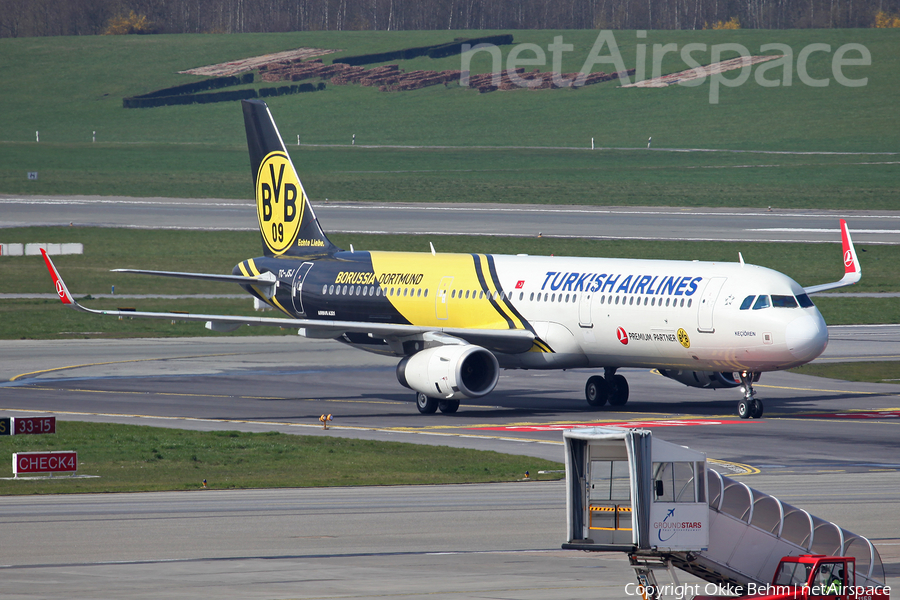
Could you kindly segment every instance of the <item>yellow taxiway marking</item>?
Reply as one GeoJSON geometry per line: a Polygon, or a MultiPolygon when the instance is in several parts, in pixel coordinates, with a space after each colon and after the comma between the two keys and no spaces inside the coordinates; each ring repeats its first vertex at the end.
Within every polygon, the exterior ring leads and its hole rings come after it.
{"type": "MultiPolygon", "coordinates": [[[[712,416],[694,416],[686,415],[679,417],[674,417],[666,413],[624,413],[623,417],[617,418],[579,420],[568,419],[564,420],[537,422],[528,421],[499,424],[494,423],[468,424],[464,425],[465,429],[474,430],[502,427],[506,428],[513,427],[539,427],[544,426],[548,427],[566,425],[579,426],[602,425],[611,423],[638,422],[644,423],[649,421],[658,422],[692,420],[713,421],[725,419],[734,419],[732,415],[712,416]]],[[[426,430],[459,429],[464,426],[456,425],[429,425],[418,427],[398,427],[389,429],[398,431],[411,430],[426,430]]]]}
{"type": "Polygon", "coordinates": [[[885,396],[900,395],[900,392],[896,393],[890,392],[879,392],[861,391],[847,390],[825,389],[798,387],[783,386],[765,385],[757,384],[754,386],[758,388],[777,389],[795,391],[807,391],[814,392],[851,394],[877,396],[885,396]]]}
{"type": "MultiPolygon", "coordinates": [[[[257,396],[245,396],[218,394],[185,393],[169,392],[145,391],[111,390],[101,390],[89,389],[71,388],[64,391],[75,393],[110,394],[137,395],[176,396],[210,398],[237,398],[244,399],[277,400],[281,399],[288,400],[295,400],[290,398],[257,396]]],[[[27,388],[31,390],[49,391],[60,390],[56,387],[41,386],[35,386],[27,388]]],[[[15,388],[18,390],[22,388],[15,388]]]]}
{"type": "Polygon", "coordinates": [[[730,476],[754,475],[762,472],[758,468],[748,465],[731,461],[726,461],[707,458],[707,462],[719,465],[733,471],[730,476]]]}
{"type": "Polygon", "coordinates": [[[95,366],[158,361],[169,360],[178,360],[200,358],[231,356],[239,355],[243,353],[224,353],[222,354],[209,354],[186,356],[167,357],[125,360],[81,364],[58,367],[29,372],[17,375],[9,379],[10,382],[30,376],[35,376],[48,373],[67,370],[95,366]]]}
{"type": "MultiPolygon", "coordinates": [[[[282,400],[294,402],[323,402],[403,405],[410,404],[406,402],[391,401],[347,400],[308,398],[296,398],[280,396],[262,396],[240,395],[217,394],[185,393],[154,391],[103,390],[76,388],[66,388],[66,392],[79,393],[108,394],[170,396],[179,396],[209,398],[232,398],[258,400],[282,400]]],[[[24,389],[43,391],[54,391],[60,388],[44,385],[46,386],[31,386],[24,389]]],[[[14,388],[20,390],[24,388],[14,388]]]]}

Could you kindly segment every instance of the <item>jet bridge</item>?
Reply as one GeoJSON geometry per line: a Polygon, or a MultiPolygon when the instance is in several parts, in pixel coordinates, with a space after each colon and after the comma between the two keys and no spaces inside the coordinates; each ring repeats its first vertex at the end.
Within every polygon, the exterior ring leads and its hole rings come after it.
{"type": "Polygon", "coordinates": [[[651,431],[596,427],[565,430],[567,498],[567,541],[562,548],[592,551],[619,551],[627,553],[640,583],[656,586],[653,569],[667,568],[674,579],[673,566],[707,581],[732,588],[770,583],[782,556],[813,554],[856,557],[856,583],[862,586],[885,585],[885,573],[881,558],[871,541],[707,468],[705,453],[653,438],[651,431]]]}

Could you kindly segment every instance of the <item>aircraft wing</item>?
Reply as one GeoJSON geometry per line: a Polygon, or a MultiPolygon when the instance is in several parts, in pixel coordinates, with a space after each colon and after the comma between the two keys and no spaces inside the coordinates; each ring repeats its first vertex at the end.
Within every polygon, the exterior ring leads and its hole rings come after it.
{"type": "Polygon", "coordinates": [[[845,220],[841,218],[840,222],[842,239],[843,258],[845,269],[845,273],[841,280],[835,282],[806,287],[803,289],[806,293],[811,294],[837,288],[848,286],[857,283],[861,278],[861,267],[850,234],[849,229],[845,220]]]}
{"type": "MultiPolygon", "coordinates": [[[[427,339],[443,343],[458,343],[462,341],[480,345],[492,351],[514,354],[531,350],[535,337],[533,332],[525,330],[459,329],[383,323],[328,320],[321,320],[164,312],[152,312],[90,309],[79,304],[73,297],[46,251],[42,249],[44,260],[62,303],[78,311],[108,316],[186,321],[191,322],[204,322],[208,329],[221,332],[233,331],[243,325],[302,329],[307,337],[328,338],[337,338],[346,333],[368,333],[378,337],[402,339],[427,339]],[[428,335],[437,333],[442,335],[428,335]]],[[[261,279],[253,277],[227,276],[149,271],[118,270],[124,272],[152,274],[166,274],[173,276],[242,283],[246,282],[258,284],[261,279]]]]}

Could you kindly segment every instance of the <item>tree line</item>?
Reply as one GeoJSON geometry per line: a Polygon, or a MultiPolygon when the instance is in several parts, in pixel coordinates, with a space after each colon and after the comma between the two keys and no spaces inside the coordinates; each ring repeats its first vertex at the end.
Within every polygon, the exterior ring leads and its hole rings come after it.
{"type": "Polygon", "coordinates": [[[0,37],[95,35],[106,33],[225,33],[346,30],[614,29],[699,29],[739,23],[743,29],[839,28],[873,27],[878,23],[900,23],[900,0],[667,0],[663,3],[653,0],[0,0],[0,37]],[[131,19],[142,21],[135,26],[131,19]]]}

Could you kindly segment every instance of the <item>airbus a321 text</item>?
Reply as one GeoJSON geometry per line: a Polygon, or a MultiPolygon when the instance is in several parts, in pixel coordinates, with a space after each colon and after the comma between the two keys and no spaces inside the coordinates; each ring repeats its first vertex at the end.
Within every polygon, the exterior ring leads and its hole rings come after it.
{"type": "Polygon", "coordinates": [[[654,368],[671,379],[696,388],[743,388],[737,411],[742,418],[761,418],[764,407],[752,388],[762,372],[788,369],[814,360],[829,342],[826,324],[808,294],[856,283],[862,273],[845,220],[841,220],[845,273],[841,281],[804,288],[783,273],[751,264],[718,262],[459,254],[359,251],[339,249],[331,243],[320,226],[265,102],[245,99],[242,104],[264,256],[240,262],[229,275],[131,270],[117,271],[235,283],[285,316],[268,317],[87,310],[74,300],[48,255],[43,255],[63,303],[79,310],[106,315],[203,322],[213,331],[231,331],[243,325],[294,328],[308,338],[332,338],[358,348],[400,358],[396,375],[401,384],[415,391],[420,413],[455,413],[462,399],[483,397],[496,387],[500,369],[597,369],[586,382],[585,395],[589,407],[623,406],[629,399],[628,380],[616,370],[625,367],[654,368]]]}

